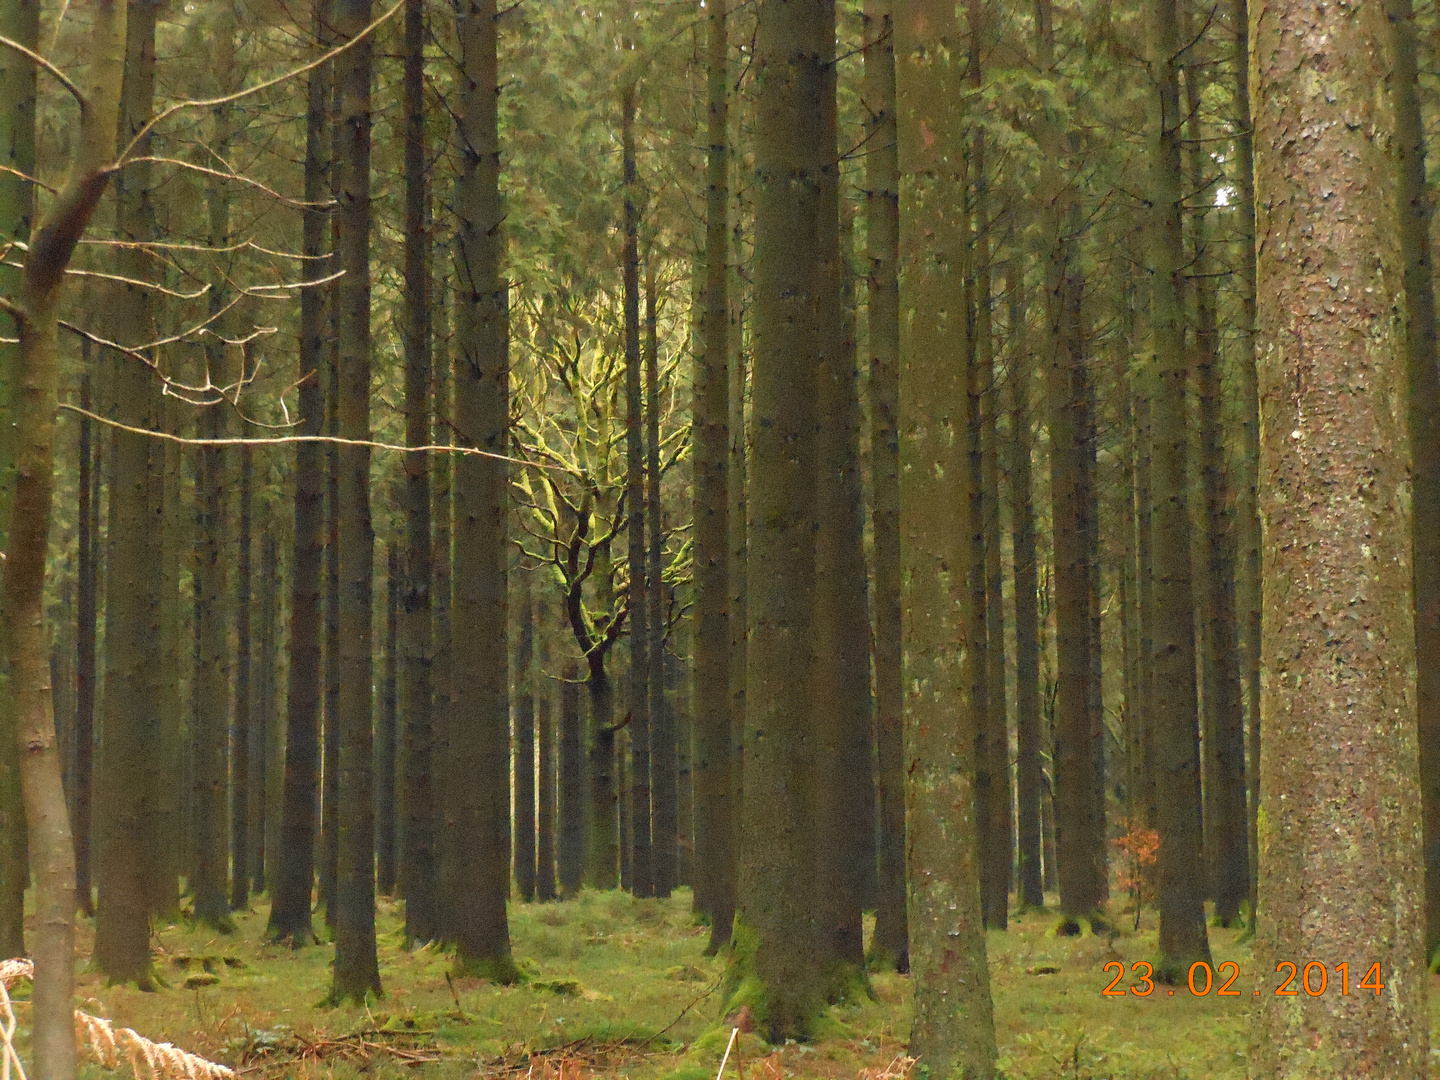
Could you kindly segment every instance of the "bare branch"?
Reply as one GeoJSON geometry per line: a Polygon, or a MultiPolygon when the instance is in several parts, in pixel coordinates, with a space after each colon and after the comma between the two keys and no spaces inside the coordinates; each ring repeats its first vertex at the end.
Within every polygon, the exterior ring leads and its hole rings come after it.
{"type": "Polygon", "coordinates": [[[8,37],[0,36],[0,46],[7,47],[31,60],[45,70],[68,90],[83,109],[89,104],[83,93],[59,68],[46,58],[8,37]]]}
{"type": "Polygon", "coordinates": [[[332,436],[306,435],[271,437],[257,439],[235,438],[192,438],[127,425],[68,403],[61,403],[58,407],[114,429],[157,439],[175,444],[204,447],[257,446],[309,443],[315,443],[376,449],[404,453],[419,453],[426,452],[455,454],[485,458],[533,468],[547,467],[475,448],[443,444],[420,446],[410,446],[366,440],[355,440],[332,436]]]}
{"type": "Polygon", "coordinates": [[[178,159],[167,157],[146,155],[126,159],[114,166],[114,172],[134,164],[147,163],[172,165],[208,176],[225,180],[232,180],[252,187],[287,205],[303,209],[312,208],[331,208],[335,202],[329,199],[317,202],[310,202],[294,199],[278,192],[257,180],[240,173],[215,169],[178,159]]]}
{"type": "MultiPolygon", "coordinates": [[[[204,109],[229,104],[281,84],[321,66],[349,50],[368,37],[404,7],[405,3],[401,0],[349,40],[309,62],[262,83],[227,95],[210,99],[189,99],[172,104],[161,111],[140,129],[118,157],[113,168],[119,168],[129,160],[129,156],[155,127],[177,113],[190,109],[204,109]]],[[[79,92],[66,80],[67,86],[79,97],[79,92]]],[[[0,43],[15,45],[6,39],[0,43]]],[[[57,77],[65,78],[56,71],[57,77]]]]}

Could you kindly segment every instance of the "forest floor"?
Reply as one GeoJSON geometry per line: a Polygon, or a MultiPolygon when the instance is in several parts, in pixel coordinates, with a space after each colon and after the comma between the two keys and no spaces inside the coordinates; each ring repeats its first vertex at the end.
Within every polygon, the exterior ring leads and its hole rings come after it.
{"type": "MultiPolygon", "coordinates": [[[[346,1080],[364,1073],[386,1080],[418,1072],[417,1080],[588,1080],[599,1078],[699,1080],[716,1075],[730,1033],[720,1019],[722,962],[702,955],[709,931],[692,920],[688,890],[667,901],[636,900],[627,894],[586,892],[570,903],[511,905],[511,938],[526,981],[512,988],[445,976],[450,957],[436,949],[403,950],[399,904],[381,899],[378,919],[383,996],[366,1008],[324,1008],[333,949],[327,945],[294,951],[264,943],[265,905],[237,915],[234,935],[176,924],[156,934],[157,967],[170,986],[154,994],[106,984],[83,964],[78,992],[81,1009],[236,1068],[242,1078],[311,1080],[324,1074],[346,1080]]],[[[1149,996],[1102,996],[1120,961],[1126,968],[1117,990],[1140,984],[1130,965],[1154,954],[1154,919],[1147,910],[1137,934],[1130,916],[1117,936],[1055,937],[1053,913],[1029,912],[987,936],[1001,1068],[1008,1080],[1191,1080],[1246,1077],[1247,1014],[1257,985],[1249,948],[1232,929],[1210,930],[1216,971],[1228,960],[1238,964],[1240,996],[1218,997],[1227,967],[1206,997],[1158,985],[1149,996]]],[[[909,979],[891,973],[873,975],[874,1000],[835,1007],[827,1038],[814,1044],[767,1048],[755,1035],[742,1036],[726,1067],[726,1080],[902,1080],[909,1018],[909,979]]],[[[82,918],[79,946],[88,956],[94,924],[82,918]]],[[[1429,998],[1440,1017],[1440,979],[1429,998]]],[[[104,1072],[88,1065],[81,1075],[97,1080],[104,1072]]]]}

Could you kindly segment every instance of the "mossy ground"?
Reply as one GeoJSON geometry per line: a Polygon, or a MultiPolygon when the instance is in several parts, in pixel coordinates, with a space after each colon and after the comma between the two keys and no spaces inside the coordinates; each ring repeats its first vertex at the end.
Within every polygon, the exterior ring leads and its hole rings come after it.
{"type": "MultiPolygon", "coordinates": [[[[326,1076],[459,1080],[479,1075],[550,1080],[589,1080],[591,1076],[691,1080],[714,1077],[730,1033],[721,1024],[723,959],[703,956],[709,930],[692,921],[687,890],[664,902],[590,891],[561,904],[513,904],[510,912],[514,952],[526,982],[504,987],[473,978],[445,978],[454,958],[436,949],[403,950],[400,905],[381,900],[378,923],[385,996],[367,1007],[320,1008],[330,987],[331,945],[294,950],[262,941],[267,911],[263,901],[236,917],[238,932],[229,936],[181,924],[160,929],[155,938],[157,970],[170,984],[155,994],[105,985],[102,977],[81,964],[79,1006],[149,1036],[245,1069],[245,1077],[305,1080],[326,1076]],[[436,1063],[410,1063],[375,1049],[384,1046],[436,1063]]],[[[1187,987],[1159,987],[1148,997],[1102,997],[1117,960],[1127,968],[1122,988],[1136,982],[1129,965],[1155,957],[1154,917],[1147,911],[1139,933],[1105,935],[1057,936],[1053,910],[1019,914],[1007,932],[987,935],[1002,1071],[1009,1080],[1191,1080],[1244,1077],[1248,1010],[1253,1007],[1254,966],[1239,929],[1210,929],[1215,966],[1231,960],[1240,966],[1241,997],[1193,996],[1187,987]]],[[[880,972],[871,977],[875,996],[832,1008],[816,1044],[772,1049],[752,1034],[739,1039],[739,1063],[747,1080],[873,1076],[903,1052],[909,1012],[909,979],[880,972]]],[[[81,919],[80,948],[88,956],[94,924],[81,919]]],[[[1440,1017],[1439,976],[1429,998],[1440,1017]]],[[[98,1080],[103,1071],[87,1065],[84,1080],[98,1080]]],[[[733,1053],[726,1077],[739,1080],[733,1053]]]]}

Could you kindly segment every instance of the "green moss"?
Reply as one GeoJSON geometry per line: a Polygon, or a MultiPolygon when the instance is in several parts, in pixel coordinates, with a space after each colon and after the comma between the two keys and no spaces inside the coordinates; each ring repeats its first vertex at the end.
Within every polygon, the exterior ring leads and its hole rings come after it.
{"type": "Polygon", "coordinates": [[[499,985],[514,985],[523,981],[523,975],[515,963],[513,957],[507,954],[501,957],[477,959],[465,961],[456,955],[454,965],[454,973],[458,976],[477,977],[499,985]]]}

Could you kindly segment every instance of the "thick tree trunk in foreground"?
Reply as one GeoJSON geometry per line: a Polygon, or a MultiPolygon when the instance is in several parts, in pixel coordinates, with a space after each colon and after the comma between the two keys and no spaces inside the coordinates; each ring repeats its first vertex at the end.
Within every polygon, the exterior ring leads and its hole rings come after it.
{"type": "MultiPolygon", "coordinates": [[[[506,535],[509,474],[505,462],[467,454],[456,463],[455,610],[457,653],[454,674],[455,715],[450,750],[456,774],[468,783],[458,799],[458,826],[468,845],[458,873],[457,968],[507,984],[518,977],[511,955],[506,905],[509,889],[509,718],[506,535]]],[[[495,0],[463,0],[456,10],[463,76],[457,125],[463,165],[456,192],[460,255],[457,278],[456,428],[463,444],[500,455],[508,450],[508,286],[501,273],[504,211],[499,189],[498,85],[495,0]]]]}
{"type": "Polygon", "coordinates": [[[1149,43],[1154,89],[1150,112],[1151,148],[1149,251],[1153,279],[1151,315],[1155,373],[1153,402],[1154,562],[1153,605],[1156,637],[1152,645],[1156,766],[1160,929],[1156,975],[1164,981],[1180,983],[1193,962],[1211,959],[1205,927],[1199,746],[1187,467],[1186,392],[1187,362],[1182,301],[1186,260],[1182,242],[1181,117],[1178,80],[1179,38],[1174,0],[1161,0],[1150,8],[1149,43]]]}
{"type": "Polygon", "coordinates": [[[694,519],[694,735],[695,899],[697,907],[711,916],[711,937],[707,951],[714,953],[729,940],[733,920],[734,808],[731,802],[732,701],[729,693],[732,621],[730,606],[728,447],[729,436],[728,365],[729,352],[728,235],[729,170],[726,10],[732,0],[711,0],[708,6],[707,94],[708,138],[704,288],[699,343],[695,351],[694,402],[692,411],[695,488],[694,519]]]}
{"type": "Polygon", "coordinates": [[[1399,234],[1409,326],[1404,353],[1409,394],[1408,422],[1411,453],[1414,630],[1416,642],[1416,696],[1424,842],[1425,890],[1425,953],[1431,961],[1440,949],[1440,373],[1437,369],[1436,313],[1429,229],[1433,212],[1426,183],[1426,148],[1417,81],[1417,33],[1411,0],[1389,0],[1386,7],[1391,29],[1396,144],[1399,161],[1399,234]]]}
{"type": "Polygon", "coordinates": [[[919,0],[898,13],[895,24],[901,212],[901,354],[911,359],[899,370],[900,522],[904,620],[905,752],[910,950],[914,1005],[909,1053],[926,1061],[935,1080],[987,1080],[995,1074],[996,1045],[981,910],[974,814],[973,759],[975,726],[956,642],[964,640],[963,607],[966,518],[963,501],[955,496],[954,478],[964,475],[963,431],[967,405],[963,369],[965,319],[959,286],[965,230],[963,180],[956,174],[963,140],[955,106],[962,94],[964,47],[953,4],[919,0]]]}
{"type": "Polygon", "coordinates": [[[74,1023],[75,863],[55,732],[43,600],[47,544],[54,494],[54,432],[59,381],[58,304],[66,267],[105,189],[114,152],[125,55],[126,6],[113,0],[89,3],[89,65],[83,80],[88,106],[81,116],[69,177],[31,236],[19,296],[7,297],[19,339],[14,419],[19,436],[15,459],[15,485],[4,568],[0,578],[0,647],[8,663],[7,705],[15,719],[21,754],[21,779],[35,892],[34,979],[31,1012],[33,1066],[30,1074],[38,1080],[73,1080],[76,1069],[74,1023]]]}
{"type": "MultiPolygon", "coordinates": [[[[316,827],[321,691],[321,576],[323,549],[324,448],[314,443],[299,443],[296,448],[294,517],[290,589],[290,620],[286,734],[280,843],[271,856],[274,867],[268,936],[298,946],[312,942],[311,901],[316,827]]],[[[318,206],[326,193],[327,95],[331,69],[328,63],[309,74],[304,189],[307,206],[302,215],[302,252],[313,258],[323,253],[326,212],[318,206]]],[[[303,431],[322,433],[326,419],[320,372],[324,362],[325,291],[313,288],[300,291],[298,418],[303,431]]],[[[315,0],[315,23],[317,31],[328,23],[327,0],[315,0]]]]}
{"type": "MultiPolygon", "coordinates": [[[[368,993],[380,991],[375,931],[375,892],[373,770],[373,577],[374,539],[370,503],[370,448],[345,444],[338,448],[338,495],[336,519],[339,571],[339,692],[337,704],[339,810],[334,924],[336,947],[331,1001],[363,1001],[368,993]]],[[[371,336],[370,331],[370,160],[373,39],[368,36],[335,59],[335,86],[339,104],[336,135],[339,202],[336,221],[337,251],[345,276],[337,283],[338,369],[337,433],[344,439],[362,441],[370,439],[371,336]]],[[[342,40],[354,37],[370,23],[371,0],[337,0],[334,25],[342,40]]]]}
{"type": "Polygon", "coordinates": [[[871,442],[873,495],[875,637],[874,642],[875,716],[879,824],[876,915],[871,964],[892,965],[901,973],[908,971],[908,936],[905,913],[902,640],[899,512],[899,447],[897,426],[900,328],[898,279],[899,201],[896,149],[895,66],[891,2],[873,0],[865,6],[864,100],[867,123],[866,187],[871,442]]]}
{"type": "Polygon", "coordinates": [[[736,940],[727,979],[731,991],[742,987],[759,1029],[773,1041],[810,1035],[825,999],[815,919],[819,906],[812,890],[814,790],[806,738],[811,725],[811,631],[814,611],[815,431],[816,291],[823,283],[817,251],[820,171],[834,156],[834,143],[826,150],[820,100],[825,81],[823,55],[834,32],[833,6],[825,0],[764,0],[759,8],[756,44],[755,239],[754,437],[749,479],[749,596],[743,796],[736,940]]]}
{"type": "Polygon", "coordinates": [[[1283,0],[1253,24],[1258,232],[1267,238],[1258,259],[1258,329],[1261,412],[1260,505],[1266,533],[1262,711],[1267,750],[1261,761],[1260,868],[1256,985],[1261,993],[1253,1068],[1264,1077],[1424,1077],[1428,1070],[1422,868],[1405,415],[1397,395],[1406,384],[1403,326],[1398,309],[1406,279],[1389,142],[1397,120],[1385,88],[1396,69],[1383,6],[1324,7],[1283,0]],[[1376,965],[1383,992],[1355,988],[1345,996],[1276,996],[1271,990],[1276,963],[1303,959],[1351,963],[1352,974],[1376,965]],[[1325,80],[1313,77],[1322,56],[1325,80]]]}

